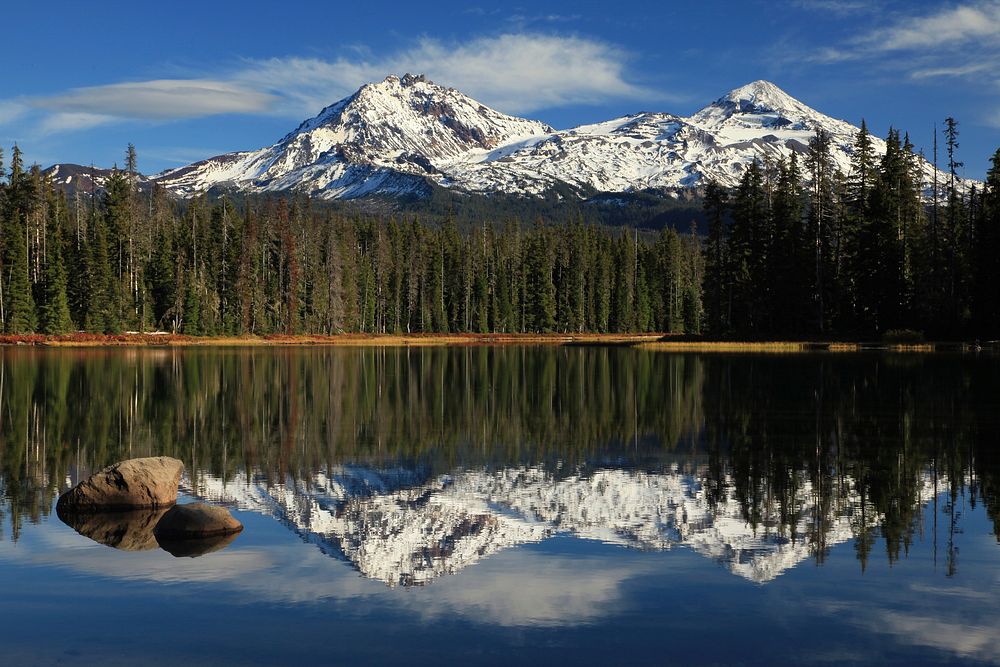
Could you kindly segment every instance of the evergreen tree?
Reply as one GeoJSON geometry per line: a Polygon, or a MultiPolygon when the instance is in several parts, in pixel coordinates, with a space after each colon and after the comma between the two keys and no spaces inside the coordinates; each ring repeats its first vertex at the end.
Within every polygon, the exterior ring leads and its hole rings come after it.
{"type": "Polygon", "coordinates": [[[766,220],[768,216],[761,165],[755,159],[744,173],[733,200],[732,219],[727,251],[730,261],[730,289],[729,318],[735,331],[744,334],[759,334],[766,324],[764,309],[768,301],[768,286],[764,272],[768,259],[766,250],[770,237],[766,220]]]}
{"type": "Polygon", "coordinates": [[[811,248],[811,296],[814,307],[813,329],[822,334],[829,330],[831,322],[830,304],[834,299],[836,280],[836,252],[835,245],[837,221],[837,204],[835,192],[835,173],[831,153],[831,137],[824,131],[818,128],[810,141],[807,164],[809,173],[810,193],[808,214],[809,244],[811,248]]]}
{"type": "Polygon", "coordinates": [[[23,167],[22,153],[16,144],[12,149],[11,164],[5,196],[3,272],[6,284],[5,295],[5,332],[12,334],[33,333],[36,325],[35,308],[29,271],[27,219],[30,211],[29,189],[30,183],[23,167]]]}
{"type": "Polygon", "coordinates": [[[803,333],[806,329],[805,314],[809,312],[809,299],[808,282],[801,279],[809,274],[809,256],[802,224],[802,178],[794,152],[788,161],[779,162],[779,172],[771,212],[773,234],[768,252],[769,260],[767,280],[771,287],[768,311],[771,315],[771,332],[778,336],[803,333]]]}
{"type": "Polygon", "coordinates": [[[90,237],[87,247],[85,274],[83,278],[85,282],[87,299],[84,316],[84,329],[90,332],[103,333],[116,333],[119,327],[114,306],[114,290],[115,284],[111,268],[106,226],[102,218],[94,212],[88,226],[90,237]]]}
{"type": "Polygon", "coordinates": [[[976,218],[976,249],[973,269],[974,299],[973,303],[974,325],[976,335],[986,339],[1000,339],[1000,269],[1000,148],[991,157],[991,167],[987,175],[976,218]]]}
{"type": "Polygon", "coordinates": [[[724,334],[729,328],[727,291],[730,285],[730,277],[728,272],[729,260],[727,253],[726,229],[727,195],[724,189],[711,179],[707,184],[704,193],[703,208],[708,224],[708,236],[705,248],[705,298],[706,326],[709,333],[716,336],[724,334]]]}
{"type": "Polygon", "coordinates": [[[39,306],[40,331],[47,334],[60,334],[69,331],[72,327],[67,290],[67,279],[63,257],[62,226],[58,214],[47,224],[46,253],[42,287],[43,297],[39,306]]]}

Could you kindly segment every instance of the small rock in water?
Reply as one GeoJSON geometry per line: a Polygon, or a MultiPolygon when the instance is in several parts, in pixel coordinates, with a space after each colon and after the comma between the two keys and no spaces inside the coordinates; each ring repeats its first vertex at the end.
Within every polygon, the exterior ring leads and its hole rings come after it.
{"type": "Polygon", "coordinates": [[[76,513],[165,507],[175,504],[180,478],[185,465],[180,460],[169,457],[149,457],[126,460],[112,465],[93,475],[65,493],[58,499],[57,510],[76,513]]]}
{"type": "Polygon", "coordinates": [[[106,512],[72,512],[57,506],[57,514],[59,519],[82,535],[106,546],[125,551],[142,551],[155,549],[159,546],[152,532],[167,508],[157,508],[141,510],[106,512]]]}
{"type": "Polygon", "coordinates": [[[240,533],[244,526],[231,515],[227,509],[203,503],[193,503],[182,505],[176,505],[166,512],[155,527],[154,533],[159,541],[170,540],[202,538],[240,533]]]}

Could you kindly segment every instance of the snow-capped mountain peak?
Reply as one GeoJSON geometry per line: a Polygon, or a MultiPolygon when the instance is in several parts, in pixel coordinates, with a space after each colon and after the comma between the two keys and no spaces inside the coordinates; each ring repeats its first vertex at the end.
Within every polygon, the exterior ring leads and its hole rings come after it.
{"type": "Polygon", "coordinates": [[[736,104],[741,111],[756,110],[779,111],[785,109],[796,109],[804,106],[797,100],[773,83],[765,80],[757,80],[735,89],[731,91],[719,101],[725,100],[736,104]]]}
{"type": "Polygon", "coordinates": [[[229,184],[243,190],[256,191],[302,190],[327,198],[354,197],[389,189],[392,193],[425,187],[421,177],[438,174],[441,166],[473,151],[488,151],[510,142],[553,132],[546,124],[502,114],[454,89],[439,86],[420,75],[405,74],[402,78],[390,75],[382,81],[364,85],[352,95],[328,107],[270,147],[248,153],[223,155],[189,167],[165,172],[157,177],[164,186],[184,196],[218,185],[229,184]]]}
{"type": "MultiPolygon", "coordinates": [[[[558,131],[541,122],[512,116],[493,109],[452,88],[437,85],[421,75],[406,74],[363,85],[356,93],[327,107],[273,145],[256,151],[230,153],[157,175],[152,179],[178,196],[190,196],[220,185],[246,192],[295,191],[326,199],[363,197],[371,194],[418,196],[429,194],[431,184],[467,192],[541,196],[554,190],[575,192],[581,199],[597,193],[653,191],[669,194],[702,185],[709,178],[729,187],[735,186],[752,160],[773,163],[794,153],[804,153],[818,129],[830,136],[832,162],[843,172],[848,172],[858,127],[810,108],[769,81],[757,80],[735,89],[688,117],[660,112],[646,112],[558,131]]],[[[925,183],[933,176],[933,167],[922,162],[925,183]]],[[[886,144],[875,138],[874,149],[883,153],[886,144]]]]}

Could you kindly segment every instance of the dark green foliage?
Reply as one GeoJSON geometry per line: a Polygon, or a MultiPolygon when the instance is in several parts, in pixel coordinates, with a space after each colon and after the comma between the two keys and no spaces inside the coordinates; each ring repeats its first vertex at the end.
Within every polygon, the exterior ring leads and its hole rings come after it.
{"type": "Polygon", "coordinates": [[[984,189],[975,208],[975,240],[973,252],[973,300],[974,332],[979,336],[996,337],[1000,331],[1000,285],[997,280],[1000,275],[1000,148],[991,157],[992,166],[988,173],[984,189]]]}
{"type": "Polygon", "coordinates": [[[795,158],[776,165],[776,176],[756,162],[749,166],[727,205],[716,185],[706,187],[705,209],[709,230],[704,256],[706,324],[711,334],[763,338],[836,336],[854,339],[878,339],[888,330],[911,329],[932,338],[982,337],[996,339],[1000,334],[996,283],[1000,276],[1000,251],[997,190],[1000,182],[999,156],[982,192],[962,186],[957,175],[957,123],[948,118],[945,134],[948,166],[944,206],[937,196],[931,203],[929,219],[924,202],[920,163],[908,138],[891,128],[886,141],[886,152],[879,161],[864,122],[855,142],[851,172],[845,175],[834,169],[829,138],[819,130],[811,141],[802,176],[795,158]],[[938,214],[943,224],[933,225],[938,214]]]}
{"type": "MultiPolygon", "coordinates": [[[[0,184],[0,322],[8,333],[163,329],[197,335],[465,332],[663,332],[751,338],[840,337],[877,339],[888,330],[914,329],[928,337],[1000,337],[996,283],[1000,250],[1000,157],[981,191],[964,188],[957,176],[957,124],[948,120],[945,135],[949,173],[941,201],[926,211],[918,159],[909,140],[892,129],[880,160],[864,124],[857,138],[851,172],[843,175],[834,166],[829,137],[817,131],[802,159],[753,161],[732,193],[707,183],[700,214],[684,201],[668,209],[690,215],[691,235],[681,235],[672,227],[598,226],[590,207],[660,210],[648,194],[564,204],[456,197],[435,191],[431,202],[413,203],[404,220],[350,204],[321,204],[304,197],[201,196],[175,203],[161,189],[139,191],[134,147],[125,152],[125,171],[114,170],[100,191],[78,193],[69,201],[56,193],[37,168],[25,171],[19,150],[14,148],[7,181],[0,184]],[[547,210],[528,227],[518,213],[547,210]]],[[[622,212],[620,224],[637,219],[622,212]]]]}
{"type": "Polygon", "coordinates": [[[41,287],[42,297],[39,301],[39,327],[42,332],[48,334],[61,334],[70,331],[73,326],[70,314],[69,302],[67,294],[67,276],[63,258],[64,247],[62,235],[62,206],[54,205],[55,215],[48,221],[43,275],[41,287]]]}
{"type": "Polygon", "coordinates": [[[728,294],[729,280],[728,276],[729,258],[726,237],[727,193],[715,181],[709,181],[705,188],[704,199],[704,209],[708,226],[708,235],[705,247],[705,281],[704,285],[705,297],[706,325],[708,332],[714,335],[722,335],[729,331],[730,325],[728,314],[728,294]]]}

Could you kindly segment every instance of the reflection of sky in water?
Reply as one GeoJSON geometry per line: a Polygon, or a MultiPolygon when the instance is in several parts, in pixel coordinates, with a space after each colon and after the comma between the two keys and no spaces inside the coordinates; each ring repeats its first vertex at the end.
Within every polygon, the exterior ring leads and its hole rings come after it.
{"type": "Polygon", "coordinates": [[[258,513],[237,511],[247,530],[225,550],[199,558],[175,558],[161,551],[125,553],[88,541],[53,517],[25,529],[19,542],[0,541],[1,636],[9,658],[41,654],[41,663],[90,664],[103,641],[115,642],[109,664],[127,664],[141,654],[170,663],[286,664],[295,655],[314,662],[379,661],[406,654],[415,663],[433,663],[444,653],[457,659],[500,664],[509,659],[603,663],[628,660],[698,662],[758,661],[756,656],[781,655],[792,664],[832,659],[906,663],[942,660],[1000,661],[1000,575],[998,546],[982,509],[964,506],[962,512],[957,575],[945,577],[944,548],[947,532],[939,517],[938,562],[934,563],[932,521],[929,510],[907,556],[889,566],[880,539],[863,574],[849,541],[835,546],[821,567],[805,560],[764,585],[753,584],[689,547],[651,553],[558,532],[548,539],[499,551],[456,573],[420,587],[392,587],[365,577],[344,560],[329,556],[281,523],[258,513]]]}
{"type": "MultiPolygon", "coordinates": [[[[978,483],[997,516],[1000,469],[994,446],[1000,429],[997,360],[937,355],[665,355],[606,348],[443,348],[422,350],[297,350],[70,352],[0,349],[0,620],[0,664],[138,665],[411,663],[415,664],[699,664],[1000,662],[1000,551],[984,508],[959,495],[953,550],[944,493],[934,511],[929,469],[978,483]],[[95,544],[53,517],[38,519],[70,481],[116,459],[151,454],[176,455],[196,474],[184,481],[188,494],[232,506],[247,528],[224,550],[197,558],[176,558],[159,549],[130,553],[95,544]],[[863,569],[859,535],[874,536],[863,569]]],[[[88,534],[114,534],[113,525],[88,534]]]]}

